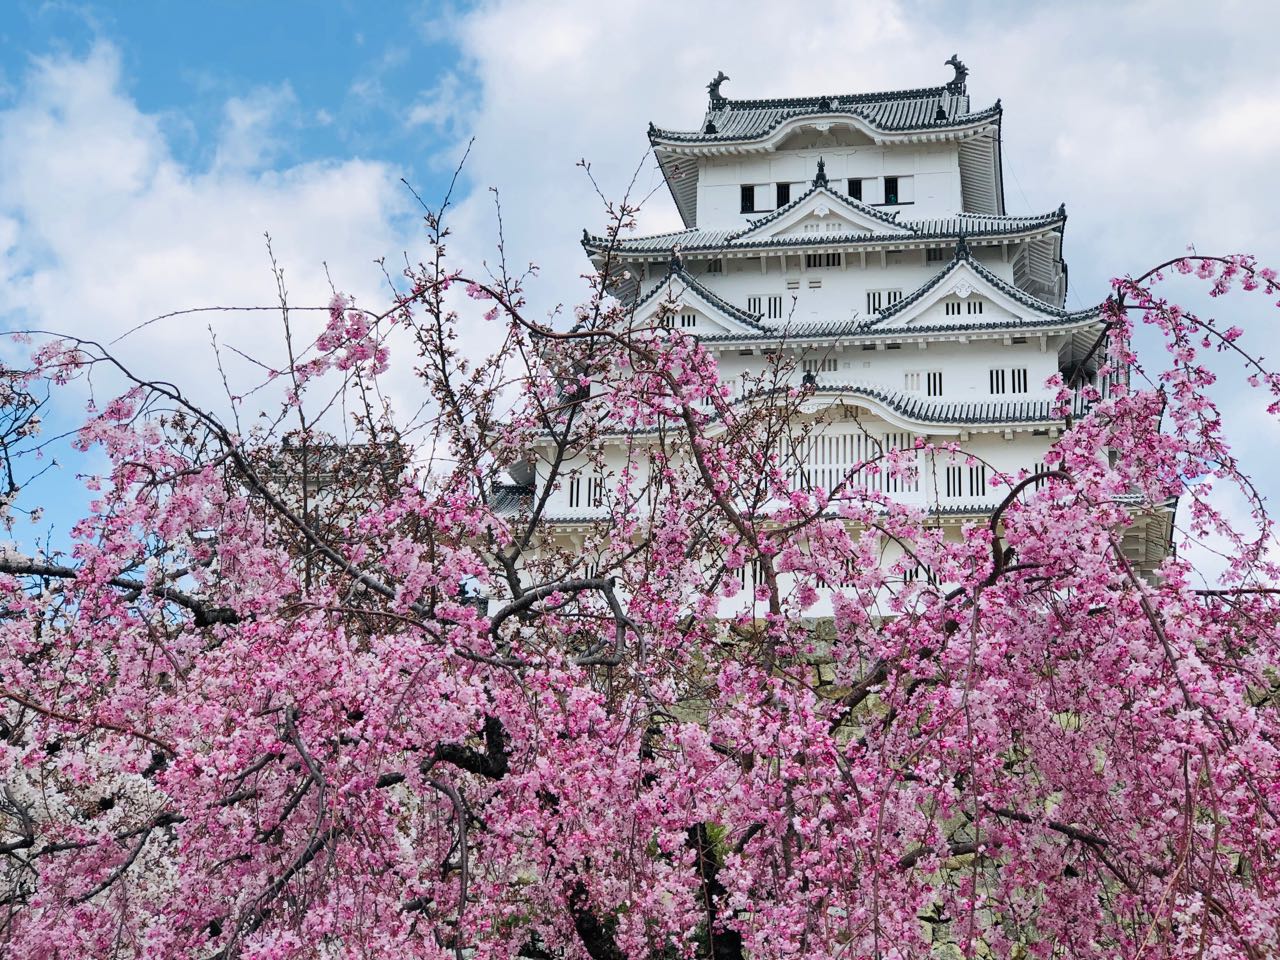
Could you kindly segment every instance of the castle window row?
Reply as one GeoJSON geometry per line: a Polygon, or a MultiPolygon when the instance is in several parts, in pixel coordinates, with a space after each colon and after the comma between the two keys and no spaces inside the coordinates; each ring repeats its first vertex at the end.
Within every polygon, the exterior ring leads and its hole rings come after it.
{"type": "Polygon", "coordinates": [[[972,315],[981,315],[984,311],[984,302],[980,299],[974,298],[962,301],[958,298],[948,298],[944,303],[944,311],[946,316],[959,316],[963,314],[972,315]]]}
{"type": "Polygon", "coordinates": [[[903,291],[899,289],[885,289],[883,290],[869,290],[866,294],[866,307],[867,313],[878,313],[883,309],[896,303],[903,298],[903,291]]]}
{"type": "MultiPolygon", "coordinates": [[[[914,177],[910,175],[861,178],[848,178],[846,182],[847,192],[851,198],[870,205],[906,205],[914,203],[914,177]]],[[[776,182],[768,183],[740,184],[740,212],[746,214],[768,212],[782,208],[804,192],[807,187],[806,182],[776,182]]]]}
{"type": "Polygon", "coordinates": [[[967,467],[960,465],[950,465],[945,468],[944,479],[944,498],[953,500],[965,498],[983,498],[987,492],[987,468],[985,464],[977,464],[967,467]]]}
{"type": "Polygon", "coordinates": [[[927,397],[942,397],[943,371],[939,370],[932,371],[909,371],[904,374],[904,389],[909,392],[920,392],[923,385],[927,397]]]}
{"type": "Polygon", "coordinates": [[[991,395],[1020,394],[1028,393],[1029,382],[1027,367],[1018,368],[990,368],[989,373],[989,391],[991,395]]]}

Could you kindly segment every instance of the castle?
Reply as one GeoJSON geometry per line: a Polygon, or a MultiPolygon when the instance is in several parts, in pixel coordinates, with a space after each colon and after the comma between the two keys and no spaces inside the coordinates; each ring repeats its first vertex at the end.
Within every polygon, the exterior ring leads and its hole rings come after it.
{"type": "MultiPolygon", "coordinates": [[[[661,235],[608,237],[584,233],[583,246],[639,325],[668,325],[697,338],[718,361],[721,378],[745,401],[765,366],[786,358],[794,384],[809,387],[802,415],[821,417],[824,425],[800,449],[779,451],[796,461],[795,484],[828,488],[875,451],[954,443],[974,460],[931,458],[909,482],[874,472],[863,481],[928,510],[939,525],[953,527],[985,519],[1009,490],[992,479],[1042,467],[1047,449],[1069,424],[1048,383],[1056,373],[1077,391],[1076,412],[1086,405],[1088,387],[1105,394],[1109,384],[1096,382],[1103,326],[1098,309],[1066,310],[1067,268],[1062,255],[1066,207],[1031,215],[1008,215],[1001,165],[1001,102],[974,110],[966,88],[967,69],[953,56],[954,77],[942,86],[896,91],[780,99],[731,100],[722,94],[723,72],[711,82],[705,116],[694,130],[649,127],[649,141],[686,229],[661,235]]],[[[560,479],[547,508],[560,536],[571,538],[608,512],[609,484],[621,466],[621,445],[598,466],[583,462],[560,479]]],[[[1159,560],[1168,544],[1165,522],[1136,523],[1125,547],[1144,568],[1159,560]]]]}

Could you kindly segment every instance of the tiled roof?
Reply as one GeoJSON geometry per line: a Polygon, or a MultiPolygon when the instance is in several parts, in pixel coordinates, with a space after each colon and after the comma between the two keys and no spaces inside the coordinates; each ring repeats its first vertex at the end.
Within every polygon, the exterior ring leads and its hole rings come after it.
{"type": "Polygon", "coordinates": [[[1053,401],[1048,400],[1034,400],[974,403],[945,403],[898,391],[890,391],[873,385],[851,382],[830,384],[821,382],[813,389],[816,394],[852,394],[875,400],[906,418],[919,422],[953,425],[1057,422],[1061,419],[1052,414],[1053,401]]]}
{"type": "Polygon", "coordinates": [[[530,508],[534,490],[533,485],[495,484],[491,490],[490,506],[497,513],[513,513],[530,508]]]}
{"type": "MultiPolygon", "coordinates": [[[[1062,423],[1062,418],[1054,415],[1051,400],[1034,400],[976,403],[946,403],[884,388],[877,385],[857,382],[819,383],[811,389],[817,395],[835,394],[871,400],[915,423],[953,427],[976,426],[1000,427],[1008,425],[1044,424],[1057,425],[1062,423]]],[[[788,388],[761,390],[737,398],[731,402],[736,405],[766,398],[788,388]]],[[[626,431],[629,436],[649,435],[658,432],[653,428],[626,431]]]]}
{"type": "MultiPolygon", "coordinates": [[[[958,238],[964,236],[974,239],[984,239],[1059,227],[1066,221],[1065,207],[1060,207],[1057,211],[1033,216],[1003,216],[963,213],[951,217],[895,221],[896,225],[907,229],[910,233],[857,233],[806,235],[748,240],[738,239],[766,222],[762,220],[746,228],[713,230],[697,228],[656,235],[618,239],[613,246],[614,250],[625,253],[666,253],[678,246],[682,252],[713,252],[725,249],[745,249],[778,247],[827,246],[846,244],[881,244],[903,239],[926,240],[958,238]]],[[[589,253],[609,249],[610,239],[584,233],[582,244],[589,253]]],[[[865,208],[884,220],[884,215],[872,208],[865,208]]]]}
{"type": "Polygon", "coordinates": [[[1002,110],[999,102],[981,111],[971,112],[968,95],[951,93],[946,86],[877,93],[760,100],[740,100],[724,99],[712,102],[699,129],[695,131],[666,130],[650,125],[649,136],[652,143],[690,144],[701,143],[711,144],[758,139],[767,135],[787,120],[797,116],[850,115],[858,117],[874,128],[887,132],[943,130],[997,118],[1002,110]]]}

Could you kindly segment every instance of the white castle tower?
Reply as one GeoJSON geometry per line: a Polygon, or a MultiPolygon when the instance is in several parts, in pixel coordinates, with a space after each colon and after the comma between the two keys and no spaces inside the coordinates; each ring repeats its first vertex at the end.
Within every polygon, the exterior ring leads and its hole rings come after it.
{"type": "MultiPolygon", "coordinates": [[[[638,325],[662,323],[697,337],[718,359],[721,376],[744,394],[781,352],[794,362],[794,381],[812,386],[805,408],[826,423],[801,452],[795,483],[828,487],[876,449],[913,447],[918,437],[935,444],[956,443],[977,465],[933,458],[911,483],[881,475],[866,478],[897,499],[926,507],[943,526],[983,520],[1010,489],[992,478],[1037,468],[1068,421],[1057,413],[1048,380],[1056,373],[1077,386],[1092,383],[1100,352],[1090,353],[1103,329],[1098,310],[1066,310],[1067,272],[1062,250],[1066,208],[1023,217],[1006,214],[1001,163],[1001,104],[971,109],[964,64],[952,56],[953,78],[943,86],[889,92],[738,101],[722,95],[723,72],[709,85],[710,103],[698,129],[679,131],[650,126],[649,140],[686,228],[674,233],[612,240],[584,233],[583,245],[599,269],[607,269],[638,325]]],[[[545,512],[569,538],[608,512],[610,483],[622,463],[621,446],[602,469],[583,463],[559,477],[545,512]]],[[[1136,524],[1128,546],[1144,567],[1160,557],[1167,543],[1167,524],[1136,524]]]]}

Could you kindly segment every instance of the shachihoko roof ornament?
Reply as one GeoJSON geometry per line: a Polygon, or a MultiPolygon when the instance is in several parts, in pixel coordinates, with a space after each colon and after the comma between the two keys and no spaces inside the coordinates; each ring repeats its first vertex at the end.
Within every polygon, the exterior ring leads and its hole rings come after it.
{"type": "MultiPolygon", "coordinates": [[[[725,104],[726,100],[719,91],[722,83],[730,79],[722,70],[719,70],[716,77],[707,85],[711,109],[717,109],[721,107],[725,104]]],[[[714,132],[714,130],[710,130],[706,132],[714,132]]]]}
{"type": "Polygon", "coordinates": [[[943,63],[953,67],[955,74],[952,80],[945,85],[949,93],[960,95],[966,94],[966,83],[969,70],[958,58],[958,54],[954,54],[943,63]]]}

